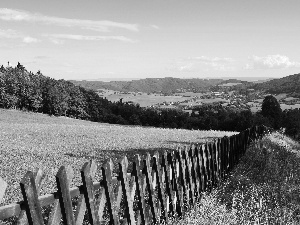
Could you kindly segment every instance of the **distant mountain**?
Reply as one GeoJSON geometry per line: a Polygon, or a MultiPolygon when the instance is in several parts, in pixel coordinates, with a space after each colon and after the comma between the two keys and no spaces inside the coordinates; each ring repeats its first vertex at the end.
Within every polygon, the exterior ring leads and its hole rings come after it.
{"type": "Polygon", "coordinates": [[[104,89],[104,88],[117,91],[132,92],[160,93],[171,93],[178,92],[178,90],[195,91],[200,92],[209,90],[209,88],[219,84],[225,80],[219,79],[183,79],[168,77],[165,78],[149,78],[137,80],[127,81],[113,81],[109,82],[95,81],[71,81],[73,84],[81,86],[88,89],[98,90],[99,89],[104,89]]]}
{"type": "Polygon", "coordinates": [[[285,93],[293,93],[300,94],[300,73],[298,74],[296,74],[284,77],[279,79],[275,79],[262,83],[251,85],[251,88],[253,88],[257,90],[262,90],[272,94],[285,93]]]}

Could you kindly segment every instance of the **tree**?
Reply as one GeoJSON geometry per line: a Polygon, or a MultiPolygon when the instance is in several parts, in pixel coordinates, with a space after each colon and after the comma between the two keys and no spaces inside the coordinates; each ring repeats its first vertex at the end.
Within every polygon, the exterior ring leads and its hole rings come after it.
{"type": "Polygon", "coordinates": [[[271,95],[267,96],[266,96],[262,104],[262,109],[261,114],[265,117],[269,118],[273,123],[274,128],[278,129],[280,126],[281,118],[282,114],[282,110],[280,106],[280,105],[275,97],[271,95]]]}

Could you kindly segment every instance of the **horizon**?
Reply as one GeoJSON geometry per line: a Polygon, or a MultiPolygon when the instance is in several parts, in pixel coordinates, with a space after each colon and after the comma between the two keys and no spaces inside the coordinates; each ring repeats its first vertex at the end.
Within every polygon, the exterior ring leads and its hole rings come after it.
{"type": "Polygon", "coordinates": [[[235,0],[225,1],[180,1],[174,0],[143,2],[136,0],[106,2],[93,0],[87,2],[67,0],[63,2],[59,1],[43,2],[36,0],[27,1],[3,0],[0,5],[0,45],[1,49],[0,64],[15,66],[19,61],[29,71],[37,72],[39,70],[46,76],[57,79],[74,80],[130,80],[171,77],[184,79],[197,78],[202,79],[247,78],[274,79],[300,73],[300,48],[297,43],[300,36],[299,24],[300,18],[298,11],[300,7],[300,2],[296,0],[284,2],[278,0],[272,1],[241,1],[235,0]]]}

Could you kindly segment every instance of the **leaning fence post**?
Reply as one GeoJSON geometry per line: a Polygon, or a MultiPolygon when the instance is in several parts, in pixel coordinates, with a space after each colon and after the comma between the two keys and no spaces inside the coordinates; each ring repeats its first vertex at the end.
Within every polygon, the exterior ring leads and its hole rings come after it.
{"type": "Polygon", "coordinates": [[[58,189],[58,193],[60,204],[61,212],[64,223],[64,224],[69,225],[75,225],[75,219],[73,213],[72,202],[70,194],[70,183],[74,175],[73,169],[69,166],[66,168],[65,166],[61,166],[56,176],[57,187],[58,189]]]}
{"type": "MultiPolygon", "coordinates": [[[[92,161],[90,162],[86,162],[82,168],[81,171],[81,175],[83,183],[83,193],[87,210],[88,212],[90,222],[92,225],[100,223],[96,213],[96,208],[94,199],[95,197],[95,193],[94,189],[93,182],[97,168],[96,162],[92,161]]],[[[76,214],[83,214],[82,218],[80,218],[81,221],[82,220],[85,212],[85,208],[83,208],[79,210],[78,209],[76,214]]],[[[79,218],[77,215],[77,221],[79,218]]]]}
{"type": "Polygon", "coordinates": [[[38,190],[35,183],[35,177],[33,172],[29,171],[28,171],[22,179],[20,184],[25,206],[27,218],[30,225],[39,225],[44,224],[41,209],[40,203],[38,199],[38,190]]]}
{"type": "Polygon", "coordinates": [[[0,204],[2,202],[4,197],[7,186],[7,184],[0,176],[0,204]]]}
{"type": "Polygon", "coordinates": [[[137,218],[138,224],[142,224],[142,225],[146,224],[145,209],[146,206],[145,201],[144,190],[143,186],[145,185],[143,181],[144,179],[142,176],[140,169],[141,164],[141,160],[139,155],[136,155],[133,162],[133,167],[131,175],[134,179],[135,185],[136,185],[137,201],[137,218]]]}

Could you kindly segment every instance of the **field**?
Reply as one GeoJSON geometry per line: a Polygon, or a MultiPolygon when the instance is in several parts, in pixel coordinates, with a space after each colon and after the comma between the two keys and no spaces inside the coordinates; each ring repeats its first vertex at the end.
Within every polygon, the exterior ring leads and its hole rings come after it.
{"type": "Polygon", "coordinates": [[[279,133],[274,133],[267,136],[250,146],[245,155],[229,177],[227,181],[221,185],[211,193],[205,193],[202,198],[187,214],[182,220],[174,220],[169,224],[270,224],[300,224],[300,199],[299,195],[300,191],[300,144],[279,133]]]}
{"type": "Polygon", "coordinates": [[[202,143],[211,140],[215,138],[233,134],[228,132],[167,129],[127,126],[123,126],[90,122],[62,117],[52,117],[47,115],[41,114],[0,109],[0,176],[9,184],[2,204],[16,201],[20,199],[20,192],[19,183],[27,170],[33,170],[37,167],[42,168],[46,175],[43,186],[41,190],[41,195],[55,191],[55,175],[61,165],[72,165],[75,173],[75,177],[71,185],[78,185],[80,176],[79,170],[87,160],[94,159],[100,165],[110,157],[115,161],[126,154],[129,158],[136,153],[143,154],[147,152],[170,150],[176,149],[177,146],[193,143],[202,143]]]}

